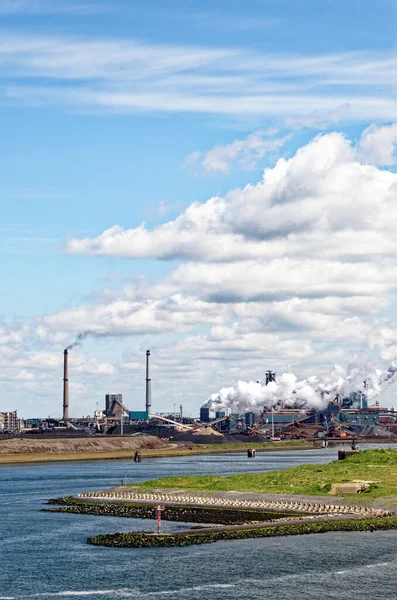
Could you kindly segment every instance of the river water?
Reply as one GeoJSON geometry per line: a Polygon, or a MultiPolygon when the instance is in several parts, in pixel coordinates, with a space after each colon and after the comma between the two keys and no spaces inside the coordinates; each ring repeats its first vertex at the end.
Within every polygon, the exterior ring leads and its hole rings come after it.
{"type": "MultiPolygon", "coordinates": [[[[122,549],[88,546],[85,538],[101,533],[128,531],[134,529],[154,530],[154,522],[141,520],[39,512],[48,498],[102,489],[119,483],[123,479],[130,483],[159,477],[192,474],[226,474],[272,470],[313,462],[327,462],[336,458],[337,449],[279,452],[257,455],[256,459],[247,459],[244,454],[238,454],[152,459],[136,464],[129,460],[61,463],[0,467],[0,600],[72,600],[88,598],[94,600],[116,599],[225,600],[299,599],[397,600],[397,533],[393,531],[368,533],[332,533],[303,536],[222,542],[184,548],[122,549]]],[[[164,523],[164,530],[184,529],[183,524],[164,523]]]]}

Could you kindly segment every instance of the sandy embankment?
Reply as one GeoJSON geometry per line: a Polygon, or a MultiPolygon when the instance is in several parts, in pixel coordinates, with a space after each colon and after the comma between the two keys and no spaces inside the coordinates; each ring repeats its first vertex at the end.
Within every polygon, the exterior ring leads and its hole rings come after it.
{"type": "Polygon", "coordinates": [[[0,463],[72,460],[86,460],[100,458],[117,458],[134,456],[136,449],[150,453],[163,451],[168,448],[165,442],[155,436],[138,436],[140,437],[110,438],[94,438],[32,439],[20,438],[0,440],[0,463]]]}

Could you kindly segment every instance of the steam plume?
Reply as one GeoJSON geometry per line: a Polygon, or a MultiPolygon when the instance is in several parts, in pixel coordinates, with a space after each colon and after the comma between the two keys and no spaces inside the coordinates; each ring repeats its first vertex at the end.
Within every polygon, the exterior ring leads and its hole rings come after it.
{"type": "Polygon", "coordinates": [[[229,408],[234,412],[258,412],[265,408],[325,409],[331,401],[337,397],[342,398],[349,397],[352,393],[363,392],[369,400],[380,394],[391,382],[392,378],[397,371],[397,361],[392,363],[386,371],[375,368],[370,362],[366,354],[353,357],[346,370],[339,366],[335,366],[333,370],[320,376],[312,376],[300,381],[293,373],[286,372],[266,385],[256,382],[239,381],[236,387],[223,388],[217,393],[212,394],[203,406],[213,411],[229,408]]]}

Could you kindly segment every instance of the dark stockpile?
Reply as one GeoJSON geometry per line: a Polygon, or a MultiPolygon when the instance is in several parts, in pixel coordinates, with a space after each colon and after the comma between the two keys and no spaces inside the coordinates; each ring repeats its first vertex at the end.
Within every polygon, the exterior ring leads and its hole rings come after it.
{"type": "Polygon", "coordinates": [[[267,441],[265,437],[256,434],[252,435],[245,434],[225,435],[198,435],[197,433],[185,432],[178,432],[173,435],[172,441],[184,443],[205,444],[205,445],[218,444],[254,443],[263,443],[267,441]]]}

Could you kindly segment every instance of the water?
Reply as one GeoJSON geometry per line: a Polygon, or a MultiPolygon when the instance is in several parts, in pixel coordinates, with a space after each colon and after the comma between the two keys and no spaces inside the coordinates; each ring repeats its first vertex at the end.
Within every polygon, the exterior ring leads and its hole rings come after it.
{"type": "MultiPolygon", "coordinates": [[[[369,533],[330,533],[318,535],[221,542],[214,544],[184,548],[117,549],[88,546],[85,542],[88,536],[137,529],[155,529],[152,521],[38,512],[45,500],[52,497],[92,490],[98,490],[120,483],[122,477],[131,482],[171,475],[187,474],[255,472],[313,462],[328,462],[336,457],[337,449],[285,452],[257,455],[256,459],[248,459],[242,454],[171,458],[145,460],[139,464],[124,460],[83,463],[63,463],[5,467],[0,468],[0,599],[24,600],[129,599],[211,600],[300,599],[396,600],[397,594],[397,534],[393,531],[369,533]]],[[[164,530],[174,530],[185,527],[180,523],[164,523],[164,530]]]]}

